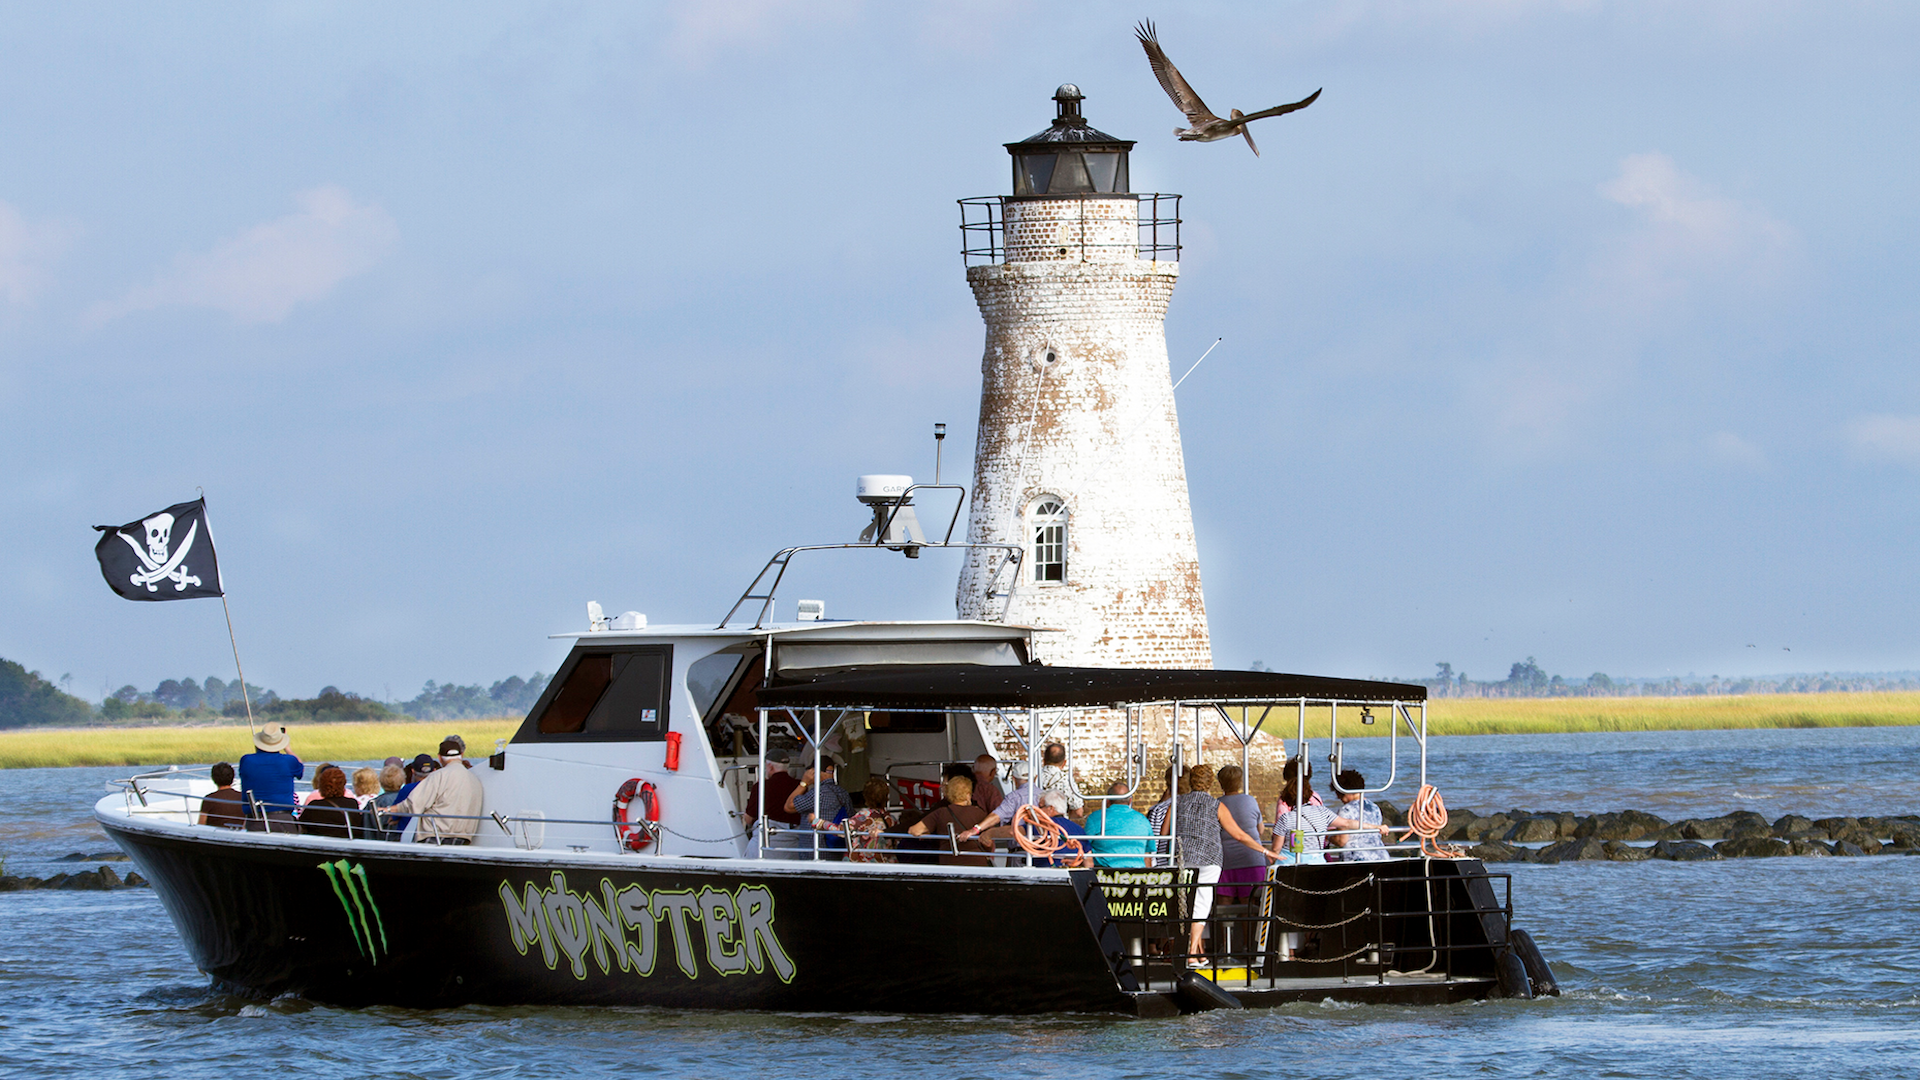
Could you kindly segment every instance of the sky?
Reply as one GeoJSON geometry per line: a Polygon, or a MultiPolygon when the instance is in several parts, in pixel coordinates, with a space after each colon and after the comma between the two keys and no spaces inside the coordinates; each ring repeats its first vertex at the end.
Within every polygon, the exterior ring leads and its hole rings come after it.
{"type": "MultiPolygon", "coordinates": [[[[590,600],[661,623],[716,621],[777,547],[852,539],[864,522],[852,485],[861,472],[932,473],[931,424],[947,422],[946,476],[971,465],[983,329],[963,277],[956,199],[1008,191],[1007,143],[1046,127],[1056,84],[1077,83],[1094,126],[1133,140],[1133,188],[1183,194],[1183,269],[1165,325],[1175,374],[1224,339],[1177,396],[1216,665],[1360,676],[1422,676],[1439,661],[1484,680],[1526,657],[1569,677],[1919,669],[1919,223],[1920,7],[1896,4],[1392,2],[1146,5],[797,3],[15,5],[0,8],[0,495],[10,509],[0,581],[0,653],[94,700],[119,685],[234,673],[219,603],[128,604],[100,581],[90,526],[126,522],[205,491],[248,679],[292,697],[332,684],[381,698],[553,669],[590,600]],[[1259,158],[1238,141],[1188,145],[1130,30],[1142,16],[1215,111],[1265,108],[1326,88],[1312,108],[1258,125],[1259,158]]],[[[785,595],[824,597],[829,617],[950,617],[956,565],[951,554],[799,563],[785,595]]]]}

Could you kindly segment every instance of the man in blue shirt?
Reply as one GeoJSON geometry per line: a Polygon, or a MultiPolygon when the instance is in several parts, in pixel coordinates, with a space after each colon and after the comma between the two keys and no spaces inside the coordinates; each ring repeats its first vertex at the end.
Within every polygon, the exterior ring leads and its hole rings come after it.
{"type": "Polygon", "coordinates": [[[243,795],[249,799],[250,821],[259,821],[251,815],[261,812],[291,815],[298,804],[293,783],[304,776],[304,764],[290,752],[290,737],[284,724],[261,728],[254,736],[256,751],[241,757],[238,770],[243,795]]]}
{"type": "Polygon", "coordinates": [[[1085,832],[1090,835],[1142,837],[1138,840],[1116,839],[1096,839],[1089,842],[1097,865],[1113,867],[1144,867],[1147,863],[1146,855],[1151,851],[1154,830],[1149,819],[1124,801],[1129,789],[1126,781],[1115,781],[1106,792],[1113,800],[1103,809],[1088,815],[1085,832]]]}

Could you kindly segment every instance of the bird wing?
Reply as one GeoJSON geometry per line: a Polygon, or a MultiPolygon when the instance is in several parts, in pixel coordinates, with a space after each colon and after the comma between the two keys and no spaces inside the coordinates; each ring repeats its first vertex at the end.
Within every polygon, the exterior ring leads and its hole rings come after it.
{"type": "Polygon", "coordinates": [[[1157,40],[1157,31],[1150,19],[1136,26],[1136,35],[1146,53],[1153,71],[1160,84],[1172,100],[1194,126],[1219,118],[1211,112],[1199,96],[1193,90],[1167,56],[1157,40]]]}
{"type": "Polygon", "coordinates": [[[1238,119],[1242,122],[1286,114],[1309,106],[1320,96],[1321,90],[1317,89],[1313,94],[1302,100],[1294,103],[1279,106],[1244,115],[1238,119]]]}

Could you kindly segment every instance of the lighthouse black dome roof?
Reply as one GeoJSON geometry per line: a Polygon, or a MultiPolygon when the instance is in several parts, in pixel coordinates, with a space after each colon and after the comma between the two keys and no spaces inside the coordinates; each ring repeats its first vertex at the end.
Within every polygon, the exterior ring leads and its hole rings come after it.
{"type": "Polygon", "coordinates": [[[1130,191],[1128,155],[1135,142],[1118,138],[1090,126],[1080,110],[1084,96],[1075,84],[1062,84],[1053,96],[1058,108],[1055,120],[1048,128],[1026,139],[1004,145],[1012,157],[1015,196],[1110,194],[1124,194],[1130,191]]]}

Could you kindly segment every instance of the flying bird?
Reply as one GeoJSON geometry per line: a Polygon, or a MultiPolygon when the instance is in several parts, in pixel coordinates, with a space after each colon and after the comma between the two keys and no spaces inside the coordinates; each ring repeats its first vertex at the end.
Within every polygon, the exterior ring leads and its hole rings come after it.
{"type": "Polygon", "coordinates": [[[1182,141],[1211,142],[1241,134],[1257,157],[1259,152],[1247,126],[1251,121],[1281,115],[1302,109],[1313,103],[1321,95],[1319,89],[1301,101],[1246,114],[1237,109],[1231,110],[1228,119],[1216,116],[1193,90],[1161,48],[1154,25],[1150,19],[1136,25],[1136,34],[1163,89],[1187,118],[1190,126],[1175,129],[1174,133],[1182,141]]]}

